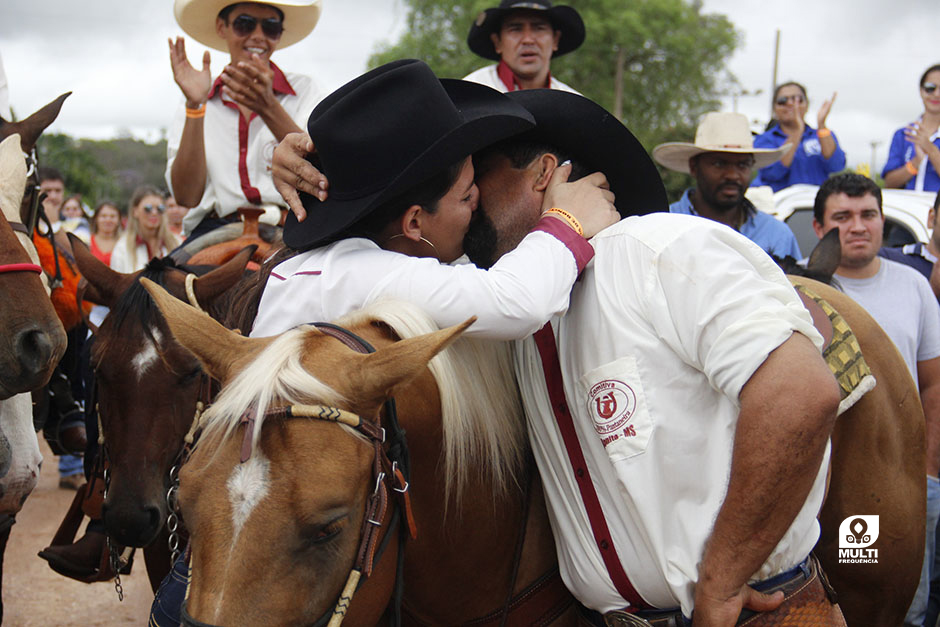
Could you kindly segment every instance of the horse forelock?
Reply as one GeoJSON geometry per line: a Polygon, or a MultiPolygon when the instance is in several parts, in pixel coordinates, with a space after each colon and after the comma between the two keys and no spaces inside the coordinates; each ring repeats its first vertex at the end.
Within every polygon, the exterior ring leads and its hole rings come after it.
{"type": "Polygon", "coordinates": [[[302,326],[290,330],[279,336],[242,370],[230,380],[204,415],[204,431],[199,443],[211,442],[215,445],[232,436],[247,408],[252,407],[255,414],[254,430],[252,434],[252,448],[257,447],[267,410],[275,405],[320,403],[328,405],[339,405],[345,401],[344,396],[307,371],[303,365],[304,345],[310,333],[321,333],[312,326],[302,326]]]}
{"type": "MultiPolygon", "coordinates": [[[[522,469],[526,446],[523,413],[512,364],[511,345],[507,342],[461,338],[431,360],[428,366],[438,386],[441,402],[444,442],[442,453],[448,501],[453,497],[459,498],[471,477],[483,475],[490,479],[499,493],[505,493],[517,480],[522,469]]],[[[385,300],[343,317],[336,323],[345,326],[378,321],[388,325],[402,340],[433,332],[440,329],[423,310],[409,303],[385,300]]]]}

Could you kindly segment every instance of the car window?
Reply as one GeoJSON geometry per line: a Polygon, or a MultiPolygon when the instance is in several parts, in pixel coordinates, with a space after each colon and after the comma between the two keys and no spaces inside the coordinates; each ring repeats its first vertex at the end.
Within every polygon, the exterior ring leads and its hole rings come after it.
{"type": "MultiPolygon", "coordinates": [[[[813,220],[813,213],[812,208],[795,210],[785,222],[791,228],[798,242],[801,252],[807,257],[819,241],[812,226],[813,220]]],[[[888,217],[885,221],[883,236],[883,246],[888,247],[900,246],[918,241],[915,236],[905,225],[888,217]]]]}

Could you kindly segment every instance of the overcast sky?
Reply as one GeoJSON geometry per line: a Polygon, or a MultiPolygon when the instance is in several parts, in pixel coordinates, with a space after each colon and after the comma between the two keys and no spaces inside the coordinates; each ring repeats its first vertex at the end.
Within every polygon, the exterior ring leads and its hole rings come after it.
{"type": "MultiPolygon", "coordinates": [[[[816,108],[835,91],[840,92],[828,121],[847,153],[849,165],[871,161],[872,141],[878,142],[875,167],[882,168],[892,132],[922,112],[917,83],[924,68],[940,61],[936,30],[940,22],[938,0],[853,0],[765,2],[753,0],[704,0],[704,11],[727,14],[743,36],[743,43],[728,65],[746,91],[764,90],[759,96],[739,96],[737,108],[761,125],[768,117],[776,28],[781,31],[778,79],[794,79],[806,84],[811,102],[807,122],[816,127],[816,108]]],[[[168,65],[167,38],[182,34],[173,17],[171,0],[4,0],[0,28],[0,52],[10,85],[11,104],[19,117],[26,115],[65,91],[73,90],[52,130],[79,137],[106,138],[126,132],[148,140],[158,139],[181,99],[168,65]]],[[[323,17],[311,37],[274,55],[281,68],[311,74],[325,90],[332,90],[365,70],[368,57],[381,40],[396,40],[404,27],[403,0],[324,0],[323,17]]],[[[215,76],[227,60],[221,52],[212,51],[212,71],[215,76]]],[[[203,48],[188,40],[187,50],[191,59],[200,59],[203,48]]],[[[724,108],[731,110],[734,102],[728,97],[724,108]]]]}

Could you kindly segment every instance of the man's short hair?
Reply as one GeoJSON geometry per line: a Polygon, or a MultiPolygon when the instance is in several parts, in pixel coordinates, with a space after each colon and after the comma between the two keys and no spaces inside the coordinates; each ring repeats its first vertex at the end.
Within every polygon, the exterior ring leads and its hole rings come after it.
{"type": "Polygon", "coordinates": [[[857,198],[869,194],[875,197],[880,213],[882,209],[882,195],[881,190],[874,181],[867,177],[856,173],[846,173],[833,176],[825,181],[820,187],[817,193],[814,204],[814,216],[817,222],[822,224],[825,212],[825,205],[828,197],[834,194],[843,193],[847,196],[857,198]]]}
{"type": "Polygon", "coordinates": [[[43,166],[39,168],[38,175],[40,183],[51,180],[54,181],[60,181],[64,183],[64,178],[60,171],[52,167],[43,166]]]}
{"type": "Polygon", "coordinates": [[[572,170],[568,180],[575,181],[593,172],[583,164],[579,162],[563,151],[547,143],[526,139],[509,138],[501,141],[479,153],[483,157],[494,153],[503,155],[507,158],[514,169],[524,169],[543,154],[552,154],[558,159],[559,163],[569,159],[572,161],[572,170]]]}
{"type": "Polygon", "coordinates": [[[278,7],[261,2],[245,1],[247,2],[238,2],[230,4],[225,7],[219,12],[218,17],[224,21],[227,25],[229,22],[228,17],[236,6],[243,4],[255,4],[272,7],[277,12],[282,23],[284,20],[284,13],[278,7]]]}

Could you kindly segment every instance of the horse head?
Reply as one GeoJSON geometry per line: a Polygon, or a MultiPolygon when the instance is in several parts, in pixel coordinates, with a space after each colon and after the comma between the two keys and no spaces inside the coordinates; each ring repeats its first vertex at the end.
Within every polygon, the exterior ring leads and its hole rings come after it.
{"type": "MultiPolygon", "coordinates": [[[[311,324],[298,327],[272,338],[245,338],[148,283],[144,282],[162,311],[175,338],[194,353],[208,372],[222,381],[222,391],[205,416],[205,429],[189,461],[182,468],[179,500],[182,516],[191,534],[192,572],[186,614],[203,623],[261,622],[277,624],[310,624],[336,605],[338,597],[352,594],[347,583],[360,566],[357,556],[375,549],[363,549],[363,536],[373,534],[372,518],[385,522],[389,516],[371,512],[370,497],[386,489],[377,468],[390,474],[382,445],[361,434],[376,432],[381,408],[391,391],[419,379],[434,384],[426,364],[471,323],[399,341],[386,337],[374,353],[361,354],[311,324]]],[[[373,624],[381,614],[390,593],[387,568],[396,561],[388,556],[377,566],[386,569],[369,579],[356,598],[355,611],[375,613],[348,618],[353,624],[373,624]],[[368,602],[373,593],[380,600],[376,605],[368,602]]],[[[378,324],[366,321],[350,330],[374,337],[378,324]]],[[[434,388],[423,393],[436,402],[434,388]]]]}
{"type": "Polygon", "coordinates": [[[834,227],[820,240],[811,253],[805,266],[799,264],[797,260],[789,256],[782,259],[775,256],[773,258],[786,274],[806,277],[830,285],[841,260],[841,247],[839,229],[834,227]]]}
{"type": "MultiPolygon", "coordinates": [[[[170,484],[169,473],[182,448],[184,437],[190,428],[201,387],[209,384],[198,361],[174,340],[164,320],[138,279],[146,277],[165,286],[176,298],[187,299],[187,273],[168,259],[153,259],[144,270],[131,274],[117,273],[94,257],[83,242],[70,235],[77,264],[88,283],[85,299],[110,308],[110,312],[95,333],[90,362],[95,372],[99,421],[104,454],[110,469],[109,491],[102,510],[107,532],[119,543],[129,546],[146,546],[158,535],[167,517],[166,494],[170,484]]],[[[249,247],[226,264],[190,282],[194,300],[209,309],[221,303],[223,294],[240,279],[253,249],[249,247]]]]}
{"type": "Polygon", "coordinates": [[[52,307],[34,246],[20,223],[19,211],[26,184],[27,170],[18,134],[12,134],[0,143],[0,247],[0,329],[4,330],[0,342],[0,400],[38,388],[45,384],[65,350],[66,338],[62,325],[52,307]]]}

